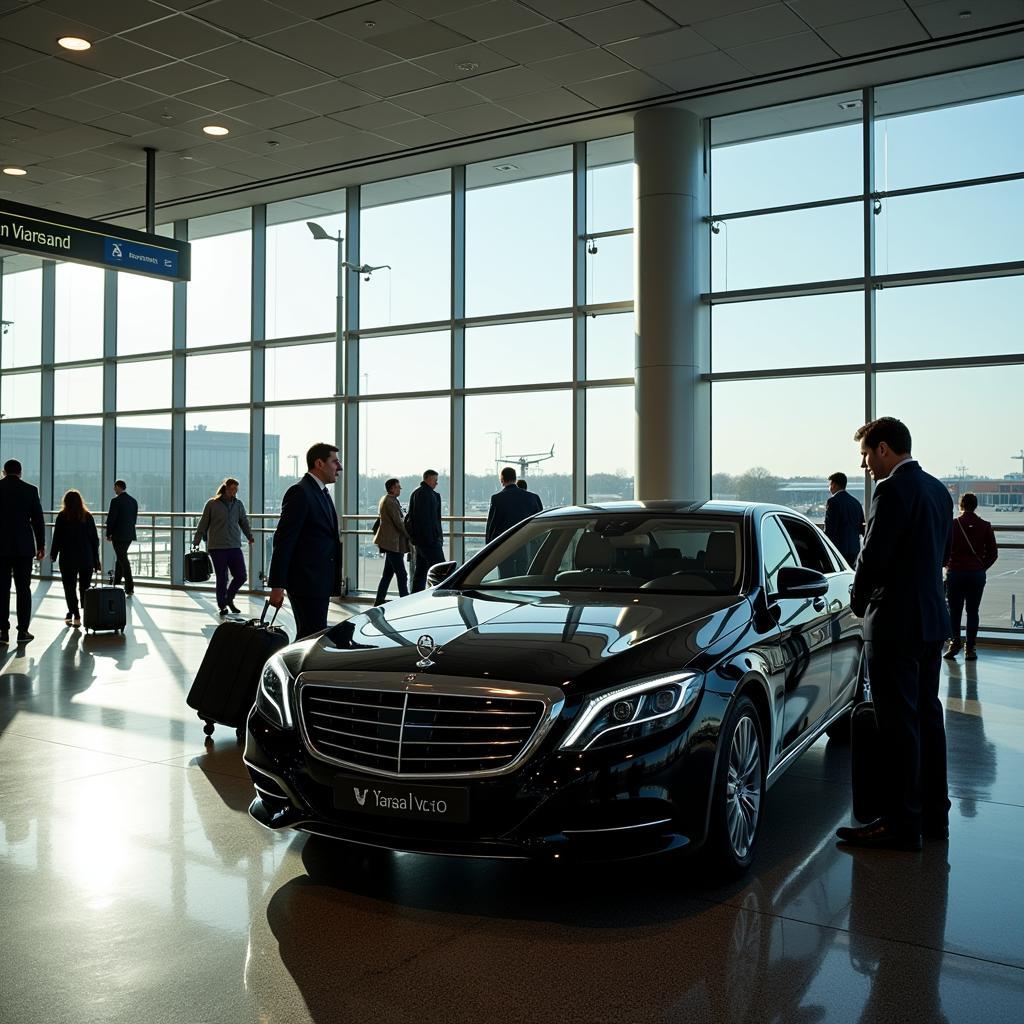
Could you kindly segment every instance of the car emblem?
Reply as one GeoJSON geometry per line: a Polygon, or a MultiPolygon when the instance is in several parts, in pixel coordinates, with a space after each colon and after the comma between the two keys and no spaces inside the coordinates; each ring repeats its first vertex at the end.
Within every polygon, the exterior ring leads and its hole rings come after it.
{"type": "Polygon", "coordinates": [[[430,659],[430,655],[436,650],[436,644],[431,636],[424,634],[419,637],[416,644],[416,649],[420,656],[421,660],[416,663],[416,668],[428,668],[433,666],[434,662],[430,659]]]}
{"type": "Polygon", "coordinates": [[[368,792],[368,788],[361,790],[357,787],[353,787],[353,792],[357,802],[360,807],[365,806],[366,797],[368,792]]]}

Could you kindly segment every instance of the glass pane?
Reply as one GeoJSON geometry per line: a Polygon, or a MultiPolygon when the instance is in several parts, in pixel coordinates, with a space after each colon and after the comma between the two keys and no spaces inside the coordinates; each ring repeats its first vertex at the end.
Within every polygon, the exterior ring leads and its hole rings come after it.
{"type": "Polygon", "coordinates": [[[309,345],[293,345],[282,347],[270,347],[265,350],[265,399],[269,401],[332,396],[335,392],[336,368],[335,358],[336,343],[332,341],[309,345]]]}
{"type": "Polygon", "coordinates": [[[567,148],[510,158],[499,164],[480,164],[467,167],[466,228],[466,311],[469,316],[566,307],[572,303],[572,252],[573,244],[571,150],[567,148]]]}
{"type": "Polygon", "coordinates": [[[173,300],[173,285],[169,282],[155,280],[132,274],[119,274],[117,286],[118,306],[117,337],[117,351],[119,355],[141,354],[153,351],[170,350],[172,343],[173,300]]]}
{"type": "Polygon", "coordinates": [[[333,403],[280,407],[267,407],[265,411],[264,460],[264,513],[279,513],[284,492],[306,472],[306,452],[314,443],[323,442],[340,446],[340,438],[336,438],[335,407],[333,403]]]}
{"type": "Polygon", "coordinates": [[[117,410],[122,411],[168,408],[172,403],[172,362],[170,358],[118,363],[117,368],[117,410]]]}
{"type": "Polygon", "coordinates": [[[875,111],[876,187],[882,190],[896,189],[1024,171],[1024,137],[1018,127],[1024,120],[1024,95],[991,95],[1024,90],[1024,63],[1016,62],[913,81],[875,89],[875,111]]]}
{"type": "Polygon", "coordinates": [[[116,422],[115,475],[127,483],[127,491],[138,501],[140,511],[168,511],[171,507],[171,418],[169,414],[146,416],[118,416],[116,422]]]}
{"type": "Polygon", "coordinates": [[[59,416],[73,414],[103,412],[103,366],[98,364],[91,366],[54,370],[54,413],[59,416]]]}
{"type": "Polygon", "coordinates": [[[715,213],[737,212],[860,194],[862,190],[862,136],[860,100],[859,91],[712,119],[712,208],[715,213]]]}
{"type": "Polygon", "coordinates": [[[448,319],[450,315],[451,219],[450,172],[446,170],[364,186],[361,193],[362,202],[360,256],[360,265],[390,267],[359,277],[360,299],[360,326],[368,328],[448,319]]]}
{"type": "Polygon", "coordinates": [[[250,506],[249,493],[249,462],[250,418],[248,409],[224,412],[210,411],[191,413],[186,416],[186,510],[200,512],[209,498],[213,496],[224,478],[230,476],[240,480],[238,495],[248,510],[250,506]]]}
{"type": "Polygon", "coordinates": [[[718,222],[721,231],[712,235],[712,286],[714,291],[720,291],[851,278],[863,275],[863,242],[862,203],[851,203],[838,206],[718,222]]]}
{"type": "Polygon", "coordinates": [[[189,221],[189,235],[191,242],[191,279],[188,285],[187,342],[190,347],[248,341],[251,337],[251,248],[250,211],[244,210],[189,221]]]}
{"type": "Polygon", "coordinates": [[[587,143],[587,233],[634,227],[635,189],[632,134],[613,138],[587,143]]]}
{"type": "Polygon", "coordinates": [[[359,340],[360,394],[378,394],[412,392],[447,389],[450,383],[450,331],[395,336],[363,338],[359,340]]]}
{"type": "Polygon", "coordinates": [[[573,323],[569,318],[526,323],[472,328],[466,330],[465,374],[466,386],[472,388],[489,386],[570,381],[572,377],[572,341],[573,323]]]}
{"type": "Polygon", "coordinates": [[[22,478],[38,487],[40,483],[40,425],[38,421],[32,422],[10,423],[0,417],[0,450],[3,454],[3,461],[14,458],[22,463],[22,478]]]}
{"type": "Polygon", "coordinates": [[[636,352],[634,314],[630,312],[586,318],[587,346],[587,378],[591,380],[609,378],[634,377],[636,352]]]}
{"type": "MultiPolygon", "coordinates": [[[[441,497],[442,515],[449,515],[450,429],[451,404],[447,397],[360,403],[360,438],[359,511],[375,516],[380,498],[384,493],[384,482],[391,477],[400,477],[403,487],[401,501],[406,508],[409,495],[420,484],[424,470],[433,469],[439,473],[438,493],[441,497]]],[[[358,584],[360,588],[375,590],[383,568],[378,551],[367,537],[361,538],[359,549],[358,584]]],[[[445,537],[443,546],[446,555],[450,553],[450,524],[443,523],[445,537]]],[[[361,523],[361,528],[367,529],[371,523],[361,523]]]]}
{"type": "Polygon", "coordinates": [[[1020,352],[1022,348],[1021,311],[1024,307],[1024,276],[883,289],[876,292],[876,352],[879,361],[1001,354],[1020,352]]]}
{"type": "Polygon", "coordinates": [[[104,303],[104,271],[96,268],[67,263],[56,266],[54,341],[55,362],[63,362],[103,357],[104,303]]]}
{"type": "Polygon", "coordinates": [[[786,368],[804,366],[857,363],[864,360],[864,294],[859,292],[721,304],[712,306],[712,367],[715,372],[786,368]]]}
{"type": "Polygon", "coordinates": [[[767,586],[770,593],[775,592],[777,575],[780,569],[787,566],[795,567],[797,563],[795,554],[776,517],[770,517],[762,523],[762,550],[767,586]]]}
{"type": "Polygon", "coordinates": [[[105,511],[102,488],[102,422],[99,418],[70,421],[59,421],[54,424],[53,491],[55,507],[59,507],[64,493],[72,488],[80,491],[86,503],[94,513],[105,511]]]}
{"type": "Polygon", "coordinates": [[[250,351],[238,351],[198,356],[189,356],[186,363],[186,402],[187,406],[230,405],[249,402],[250,392],[250,351]]]}
{"type": "Polygon", "coordinates": [[[0,317],[4,322],[0,336],[0,365],[5,368],[40,364],[41,360],[42,274],[42,269],[21,269],[16,272],[11,268],[17,265],[12,257],[3,259],[2,293],[0,297],[0,317]]]}
{"type": "Polygon", "coordinates": [[[881,274],[977,265],[1024,259],[1024,180],[882,200],[881,214],[876,217],[876,272],[881,274]]]}
{"type": "MultiPolygon", "coordinates": [[[[1020,396],[1024,387],[1024,366],[1002,366],[879,373],[877,377],[877,407],[880,415],[898,415],[912,432],[914,454],[925,470],[941,479],[957,494],[968,490],[978,494],[1002,490],[1020,478],[1022,463],[1015,457],[1021,446],[1020,396]],[[973,413],[979,399],[984,402],[984,409],[973,413]]],[[[1000,552],[999,560],[989,572],[981,609],[982,625],[1009,627],[1010,595],[1017,593],[1018,615],[1024,608],[1024,550],[1000,552]]],[[[1020,515],[978,511],[994,524],[1024,523],[1020,515]]]]}
{"type": "Polygon", "coordinates": [[[605,237],[593,240],[592,247],[596,247],[596,253],[588,252],[586,256],[587,298],[588,303],[599,303],[631,300],[634,295],[634,235],[626,235],[605,237]]]}
{"type": "Polygon", "coordinates": [[[631,387],[588,389],[586,393],[586,500],[596,502],[633,499],[634,495],[635,449],[635,389],[631,387]]]}
{"type": "Polygon", "coordinates": [[[778,502],[814,517],[823,516],[828,493],[827,475],[841,470],[849,476],[848,491],[860,500],[863,496],[863,478],[857,444],[852,440],[854,431],[864,422],[864,387],[862,375],[851,375],[717,382],[712,385],[712,497],[778,502]]]}
{"type": "Polygon", "coordinates": [[[332,239],[344,234],[345,190],[340,190],[268,205],[266,241],[266,338],[271,339],[335,332],[336,328],[337,263],[340,256],[335,241],[314,239],[306,222],[317,223],[332,239]]]}
{"type": "Polygon", "coordinates": [[[498,474],[503,465],[511,465],[540,497],[545,507],[572,503],[572,400],[570,391],[547,391],[542,394],[534,392],[466,397],[465,405],[465,494],[467,515],[473,512],[486,513],[491,495],[499,489],[498,474]]]}
{"type": "Polygon", "coordinates": [[[10,419],[36,416],[40,416],[40,399],[41,373],[37,372],[5,374],[0,378],[0,417],[10,419]]]}

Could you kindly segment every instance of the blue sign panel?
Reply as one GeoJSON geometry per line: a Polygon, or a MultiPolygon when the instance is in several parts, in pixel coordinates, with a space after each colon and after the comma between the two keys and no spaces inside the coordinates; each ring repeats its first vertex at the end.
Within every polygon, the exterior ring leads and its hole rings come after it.
{"type": "Polygon", "coordinates": [[[178,255],[175,251],[123,240],[119,238],[106,237],[104,241],[104,262],[118,268],[176,278],[178,274],[178,255]]]}

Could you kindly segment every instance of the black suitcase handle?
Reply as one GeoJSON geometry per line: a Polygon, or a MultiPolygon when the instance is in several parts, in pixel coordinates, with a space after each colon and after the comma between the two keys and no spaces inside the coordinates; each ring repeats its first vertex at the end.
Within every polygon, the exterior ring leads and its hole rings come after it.
{"type": "Polygon", "coordinates": [[[257,623],[259,627],[268,629],[273,627],[280,609],[276,607],[269,621],[266,621],[266,615],[271,603],[266,599],[259,619],[257,623]]]}

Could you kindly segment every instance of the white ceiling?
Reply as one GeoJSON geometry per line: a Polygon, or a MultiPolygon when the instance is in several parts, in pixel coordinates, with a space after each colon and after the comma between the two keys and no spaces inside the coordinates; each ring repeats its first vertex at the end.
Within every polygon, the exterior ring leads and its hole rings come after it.
{"type": "MultiPolygon", "coordinates": [[[[562,125],[657,100],[839,66],[850,60],[927,50],[996,30],[1024,29],[1023,0],[484,0],[46,0],[0,0],[0,164],[27,167],[25,178],[0,177],[0,197],[95,217],[121,217],[142,207],[145,146],[159,150],[157,188],[160,220],[215,192],[246,189],[237,204],[338,187],[338,174],[253,192],[252,186],[324,169],[346,168],[552,125],[562,125]],[[87,53],[75,54],[57,48],[56,38],[78,34],[94,43],[87,53]],[[224,140],[209,139],[200,130],[212,122],[232,129],[224,140]]],[[[525,142],[513,138],[492,151],[510,153],[525,142]]],[[[559,142],[580,137],[578,125],[562,130],[559,142]]]]}

